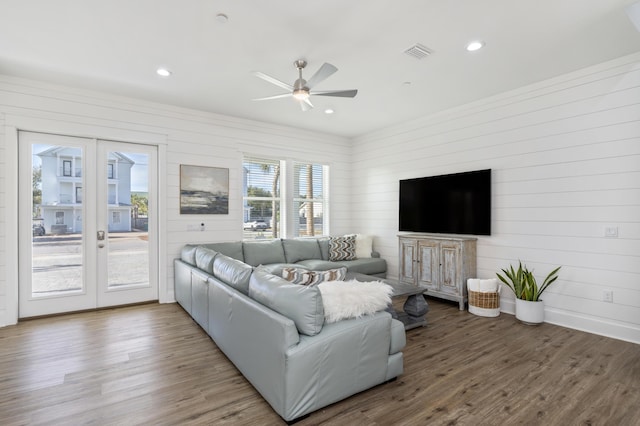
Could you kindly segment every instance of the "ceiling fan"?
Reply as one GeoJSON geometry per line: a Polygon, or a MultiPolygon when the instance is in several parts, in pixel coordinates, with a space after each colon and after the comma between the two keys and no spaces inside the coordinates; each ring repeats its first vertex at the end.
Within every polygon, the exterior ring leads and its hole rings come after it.
{"type": "Polygon", "coordinates": [[[333,74],[338,70],[334,65],[325,62],[320,68],[308,81],[303,79],[302,75],[302,71],[308,63],[304,60],[296,60],[293,65],[298,69],[299,78],[291,85],[260,72],[253,72],[255,76],[284,89],[288,90],[290,93],[283,94],[255,99],[252,100],[259,101],[290,97],[298,100],[303,111],[307,111],[314,107],[308,98],[311,96],[323,96],[346,97],[352,98],[356,96],[358,90],[334,90],[312,91],[313,87],[333,74]]]}

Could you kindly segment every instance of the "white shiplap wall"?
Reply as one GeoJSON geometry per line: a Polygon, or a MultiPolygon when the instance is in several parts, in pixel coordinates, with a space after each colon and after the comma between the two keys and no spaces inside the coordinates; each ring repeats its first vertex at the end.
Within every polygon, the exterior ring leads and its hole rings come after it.
{"type": "MultiPolygon", "coordinates": [[[[640,54],[635,54],[440,113],[360,137],[354,141],[352,180],[354,184],[352,214],[356,231],[376,235],[375,246],[389,262],[389,276],[397,276],[398,183],[399,179],[492,168],[492,235],[478,240],[478,277],[494,277],[496,271],[521,259],[542,278],[555,266],[561,265],[560,278],[545,294],[546,321],[640,343],[640,54]],[[618,226],[619,238],[604,238],[605,227],[618,226]],[[613,303],[602,302],[603,290],[613,290],[613,303]]],[[[503,292],[502,309],[513,313],[513,295],[503,292]]]]}
{"type": "Polygon", "coordinates": [[[7,223],[8,211],[16,207],[8,207],[7,193],[11,194],[16,184],[15,172],[6,177],[5,162],[15,162],[15,147],[8,149],[9,140],[2,133],[5,129],[14,128],[136,142],[161,141],[166,151],[166,164],[160,169],[164,228],[161,232],[164,248],[166,267],[165,276],[168,299],[173,299],[173,261],[185,243],[240,240],[242,236],[242,175],[241,162],[243,153],[320,162],[331,165],[332,187],[331,217],[341,219],[331,222],[331,231],[338,234],[349,232],[349,187],[340,182],[348,182],[350,146],[348,139],[264,123],[115,96],[0,75],[0,326],[12,323],[15,310],[11,286],[17,286],[16,280],[6,278],[15,276],[15,253],[17,243],[16,238],[7,239],[6,227],[15,227],[15,223],[7,223]],[[230,168],[230,210],[228,215],[179,215],[179,168],[180,164],[230,168]],[[202,223],[206,224],[206,232],[186,232],[187,226],[202,223]]]}

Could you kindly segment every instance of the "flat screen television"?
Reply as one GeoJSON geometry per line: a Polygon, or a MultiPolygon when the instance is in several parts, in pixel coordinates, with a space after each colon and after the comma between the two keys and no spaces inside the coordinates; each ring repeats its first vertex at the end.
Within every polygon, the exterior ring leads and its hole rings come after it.
{"type": "Polygon", "coordinates": [[[454,234],[491,235],[491,169],[410,179],[400,180],[399,185],[399,231],[454,234]]]}

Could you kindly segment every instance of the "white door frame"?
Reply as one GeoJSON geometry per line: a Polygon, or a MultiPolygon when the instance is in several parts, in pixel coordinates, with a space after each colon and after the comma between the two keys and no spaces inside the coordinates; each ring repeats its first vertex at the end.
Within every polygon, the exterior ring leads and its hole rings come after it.
{"type": "Polygon", "coordinates": [[[166,303],[175,301],[173,288],[168,289],[166,272],[168,267],[167,258],[167,242],[163,230],[166,230],[166,188],[167,134],[117,128],[108,123],[104,126],[61,121],[53,119],[6,114],[4,132],[6,158],[11,160],[6,161],[5,180],[6,212],[5,246],[6,260],[6,302],[4,316],[0,310],[0,326],[16,324],[18,320],[19,290],[18,275],[19,270],[18,256],[18,130],[67,135],[99,139],[132,142],[142,144],[156,145],[158,149],[158,268],[159,302],[166,303]]]}

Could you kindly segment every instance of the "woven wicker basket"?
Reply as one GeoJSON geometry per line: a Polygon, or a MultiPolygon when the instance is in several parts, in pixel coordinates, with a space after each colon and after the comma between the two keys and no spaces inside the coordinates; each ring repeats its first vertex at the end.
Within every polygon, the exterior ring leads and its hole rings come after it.
{"type": "Polygon", "coordinates": [[[477,316],[492,317],[496,317],[500,315],[500,292],[501,288],[499,287],[497,292],[479,292],[468,290],[468,300],[469,312],[477,316]]]}
{"type": "Polygon", "coordinates": [[[488,309],[499,309],[500,305],[500,298],[498,292],[492,293],[477,292],[468,290],[468,294],[469,304],[479,308],[488,309]]]}

